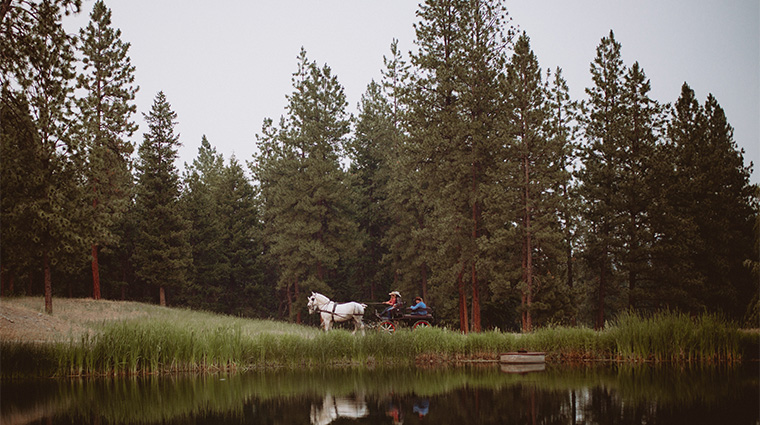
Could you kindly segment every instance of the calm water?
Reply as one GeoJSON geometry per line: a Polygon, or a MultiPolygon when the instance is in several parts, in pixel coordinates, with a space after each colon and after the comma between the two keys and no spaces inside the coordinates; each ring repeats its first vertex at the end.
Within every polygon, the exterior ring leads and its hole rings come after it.
{"type": "Polygon", "coordinates": [[[496,365],[437,369],[374,369],[283,371],[256,372],[243,374],[78,380],[46,380],[0,383],[0,423],[5,424],[422,424],[750,424],[760,425],[760,374],[757,363],[733,367],[616,366],[572,367],[549,366],[545,370],[528,373],[513,373],[496,365]]]}

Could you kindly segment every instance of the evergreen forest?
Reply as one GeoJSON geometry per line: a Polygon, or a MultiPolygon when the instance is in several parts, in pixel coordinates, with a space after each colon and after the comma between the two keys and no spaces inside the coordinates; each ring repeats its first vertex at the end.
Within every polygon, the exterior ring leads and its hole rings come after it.
{"type": "Polygon", "coordinates": [[[138,87],[127,41],[111,23],[111,11],[102,0],[94,2],[88,25],[72,36],[62,29],[62,19],[68,13],[84,13],[81,0],[0,1],[0,201],[0,276],[2,295],[44,296],[46,311],[53,313],[55,297],[134,300],[242,316],[310,323],[305,298],[314,290],[338,301],[382,302],[396,289],[407,303],[419,295],[432,307],[439,324],[468,333],[491,329],[528,332],[542,326],[575,325],[599,328],[622,312],[653,314],[667,309],[691,314],[716,313],[754,328],[760,319],[758,187],[750,183],[752,164],[746,165],[727,117],[715,96],[699,99],[685,81],[679,97],[666,105],[652,99],[644,63],[624,63],[614,31],[603,34],[589,67],[593,83],[583,99],[572,99],[561,69],[542,69],[528,34],[515,30],[503,0],[425,0],[418,6],[414,51],[404,52],[390,39],[380,81],[370,81],[353,114],[337,75],[302,49],[293,61],[292,88],[282,117],[265,119],[255,137],[257,152],[252,158],[225,158],[204,135],[193,163],[178,168],[178,148],[182,142],[174,127],[181,120],[163,91],[156,94],[150,111],[138,111],[134,101],[138,87]],[[142,140],[135,140],[138,112],[145,118],[142,140]]]}

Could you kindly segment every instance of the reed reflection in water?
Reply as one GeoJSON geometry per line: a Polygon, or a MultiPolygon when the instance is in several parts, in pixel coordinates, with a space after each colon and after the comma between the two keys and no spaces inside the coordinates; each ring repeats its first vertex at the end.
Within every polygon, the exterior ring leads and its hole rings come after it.
{"type": "Polygon", "coordinates": [[[760,383],[757,362],[747,365],[703,367],[637,365],[582,367],[549,366],[543,371],[531,373],[504,373],[497,365],[435,369],[341,369],[294,371],[267,371],[228,375],[193,375],[81,380],[44,380],[0,383],[0,424],[187,424],[425,424],[642,424],[759,424],[760,383]]]}

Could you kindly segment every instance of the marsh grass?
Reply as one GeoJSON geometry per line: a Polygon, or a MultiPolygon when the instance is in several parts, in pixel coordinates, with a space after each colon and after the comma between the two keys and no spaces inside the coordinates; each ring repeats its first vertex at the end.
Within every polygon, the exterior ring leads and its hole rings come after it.
{"type": "Polygon", "coordinates": [[[645,361],[664,362],[673,361],[696,362],[731,362],[740,360],[742,341],[750,343],[735,324],[716,314],[704,314],[694,318],[683,313],[671,312],[660,312],[647,316],[629,312],[620,315],[606,330],[615,344],[615,356],[626,361],[645,361]]]}
{"type": "Polygon", "coordinates": [[[275,367],[298,368],[325,365],[351,365],[374,364],[400,365],[456,362],[464,360],[495,360],[500,352],[525,349],[547,352],[549,362],[608,360],[630,362],[733,362],[741,360],[741,353],[756,344],[757,334],[741,333],[735,324],[714,315],[704,315],[694,318],[679,313],[665,312],[647,316],[630,313],[623,314],[601,331],[580,327],[546,327],[524,335],[492,331],[466,335],[440,327],[412,330],[402,329],[393,334],[369,331],[363,337],[340,329],[325,333],[315,328],[267,320],[254,320],[179,309],[163,308],[144,314],[135,314],[124,320],[110,320],[92,324],[92,330],[66,342],[35,344],[4,341],[0,345],[3,377],[30,375],[46,376],[131,375],[186,372],[225,371],[275,367]]]}

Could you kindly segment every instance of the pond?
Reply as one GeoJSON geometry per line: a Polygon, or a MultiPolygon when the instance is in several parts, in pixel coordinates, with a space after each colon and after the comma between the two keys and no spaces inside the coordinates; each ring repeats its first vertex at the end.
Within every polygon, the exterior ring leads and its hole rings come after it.
{"type": "Polygon", "coordinates": [[[77,380],[59,379],[24,381],[3,381],[0,385],[0,424],[332,424],[628,424],[760,424],[760,370],[756,362],[737,366],[689,366],[617,365],[547,366],[541,370],[529,372],[492,364],[442,368],[362,368],[315,370],[273,370],[228,374],[161,376],[77,380]]]}

